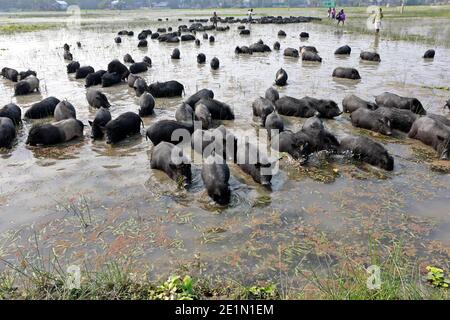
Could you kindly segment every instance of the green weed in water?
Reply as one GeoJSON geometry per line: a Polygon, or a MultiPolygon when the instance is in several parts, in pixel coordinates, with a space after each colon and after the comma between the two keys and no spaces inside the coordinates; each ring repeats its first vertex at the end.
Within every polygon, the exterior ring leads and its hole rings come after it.
{"type": "Polygon", "coordinates": [[[183,279],[179,276],[172,276],[165,282],[161,285],[157,287],[152,296],[155,300],[192,300],[195,298],[194,287],[193,281],[191,277],[187,275],[183,279]]]}
{"type": "Polygon", "coordinates": [[[248,289],[249,298],[252,299],[273,299],[278,297],[278,291],[276,285],[272,284],[263,287],[257,286],[253,286],[249,288],[248,289]]]}
{"type": "Polygon", "coordinates": [[[435,287],[449,288],[450,282],[450,277],[447,275],[446,277],[443,269],[432,266],[427,266],[426,268],[428,272],[426,279],[435,287]]]}

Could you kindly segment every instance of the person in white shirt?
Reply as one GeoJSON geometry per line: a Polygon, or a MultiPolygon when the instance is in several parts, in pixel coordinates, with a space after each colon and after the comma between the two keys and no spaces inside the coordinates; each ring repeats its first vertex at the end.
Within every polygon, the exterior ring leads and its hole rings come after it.
{"type": "Polygon", "coordinates": [[[252,21],[252,15],[254,14],[253,9],[252,7],[250,10],[249,8],[247,15],[248,13],[248,20],[250,24],[252,21]]]}
{"type": "Polygon", "coordinates": [[[382,10],[381,6],[378,11],[375,15],[373,21],[375,27],[376,33],[377,34],[379,33],[381,26],[381,22],[384,16],[382,10]]]}

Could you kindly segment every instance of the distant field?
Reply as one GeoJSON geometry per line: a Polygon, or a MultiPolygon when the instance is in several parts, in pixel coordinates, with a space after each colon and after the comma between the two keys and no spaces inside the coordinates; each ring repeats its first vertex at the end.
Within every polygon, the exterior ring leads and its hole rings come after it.
{"type": "Polygon", "coordinates": [[[5,33],[26,32],[31,32],[50,29],[55,28],[58,26],[54,24],[15,24],[17,23],[13,24],[0,25],[0,33],[5,33]]]}
{"type": "MultiPolygon", "coordinates": [[[[215,10],[219,15],[226,16],[245,16],[248,9],[236,8],[209,8],[207,9],[149,9],[120,11],[114,10],[81,10],[81,15],[86,18],[103,16],[135,14],[135,13],[148,11],[155,12],[160,12],[172,16],[181,14],[191,16],[210,16],[215,10]]],[[[437,6],[405,6],[403,14],[400,13],[400,7],[390,6],[392,7],[383,7],[386,18],[404,18],[419,17],[442,18],[450,18],[450,5],[441,5],[437,6]]],[[[302,15],[321,16],[326,17],[326,8],[256,8],[255,11],[256,16],[260,15],[264,16],[271,15],[286,15],[291,14],[302,15]]],[[[22,18],[37,18],[41,17],[50,18],[56,18],[68,16],[69,14],[65,12],[43,11],[38,12],[14,12],[0,13],[0,19],[9,18],[19,19],[22,18]]],[[[366,16],[368,11],[368,7],[342,7],[350,17],[359,17],[366,16]]]]}
{"type": "MultiPolygon", "coordinates": [[[[392,40],[398,40],[417,41],[440,44],[450,46],[450,5],[442,5],[438,6],[406,6],[402,15],[399,7],[383,7],[384,16],[382,34],[392,40]]],[[[143,18],[150,20],[156,17],[168,18],[171,22],[173,17],[184,17],[188,19],[196,17],[208,17],[215,11],[222,17],[232,16],[241,17],[246,16],[247,9],[237,8],[223,9],[208,8],[210,9],[181,9],[177,10],[163,9],[150,9],[119,11],[113,10],[84,10],[80,11],[82,27],[94,24],[110,23],[113,18],[116,23],[127,23],[132,24],[143,18]]],[[[0,33],[27,32],[38,31],[63,26],[70,14],[63,12],[34,12],[0,13],[0,33]]],[[[283,16],[298,15],[319,17],[323,18],[322,24],[333,26],[335,22],[326,18],[326,8],[255,8],[255,16],[281,15],[283,16]]],[[[350,32],[363,33],[369,33],[374,32],[367,27],[366,22],[374,8],[370,7],[344,7],[347,17],[345,29],[350,32]]]]}

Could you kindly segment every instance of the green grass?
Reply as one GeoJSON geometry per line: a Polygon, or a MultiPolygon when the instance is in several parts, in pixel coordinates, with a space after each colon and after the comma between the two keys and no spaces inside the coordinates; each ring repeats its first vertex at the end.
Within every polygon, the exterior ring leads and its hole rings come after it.
{"type": "Polygon", "coordinates": [[[44,30],[53,29],[57,27],[57,25],[53,24],[9,24],[7,25],[0,25],[0,34],[6,33],[7,34],[15,33],[32,32],[40,31],[44,30]]]}
{"type": "MultiPolygon", "coordinates": [[[[400,11],[400,7],[382,7],[385,18],[408,18],[417,17],[428,18],[450,18],[450,5],[441,5],[439,6],[405,6],[404,8],[403,15],[400,11]]],[[[348,15],[352,16],[359,15],[367,15],[367,7],[344,7],[344,9],[348,15]]]]}
{"type": "MultiPolygon", "coordinates": [[[[380,35],[383,39],[386,39],[394,41],[400,41],[421,42],[430,44],[434,44],[437,40],[433,37],[429,37],[417,34],[396,33],[397,30],[392,29],[388,30],[383,29],[380,35]]],[[[344,28],[348,31],[352,33],[356,33],[368,35],[375,35],[374,30],[367,29],[366,25],[365,20],[361,19],[353,19],[351,23],[347,22],[344,28]]],[[[336,27],[336,21],[331,21],[327,19],[319,21],[315,21],[311,22],[314,23],[336,27]]]]}
{"type": "MultiPolygon", "coordinates": [[[[315,270],[297,270],[297,275],[303,279],[304,286],[287,287],[285,279],[280,279],[279,283],[267,282],[245,285],[228,278],[213,278],[205,276],[194,277],[177,274],[155,281],[149,281],[145,270],[134,271],[130,263],[109,262],[98,271],[82,270],[81,286],[77,289],[69,289],[66,284],[67,275],[61,266],[56,256],[51,257],[49,263],[44,263],[41,255],[33,264],[23,256],[19,264],[3,261],[6,268],[0,274],[0,299],[84,299],[96,300],[100,299],[117,300],[181,300],[204,299],[315,299],[362,300],[433,299],[446,300],[450,298],[448,288],[433,287],[419,270],[418,266],[404,255],[402,246],[397,244],[384,256],[381,251],[373,254],[371,263],[381,267],[381,287],[377,289],[367,289],[368,275],[364,267],[352,260],[327,268],[326,272],[315,270]]],[[[444,271],[443,276],[448,277],[448,271],[444,271]]]]}
{"type": "Polygon", "coordinates": [[[308,279],[314,287],[320,289],[316,298],[323,299],[346,300],[420,300],[427,299],[448,300],[450,297],[448,290],[431,287],[425,280],[418,267],[413,261],[407,259],[402,250],[402,246],[396,245],[384,260],[375,254],[372,258],[372,264],[380,267],[381,273],[381,285],[380,289],[368,289],[367,284],[368,274],[365,268],[350,261],[334,269],[330,269],[326,275],[319,275],[314,272],[308,276],[308,279]]]}

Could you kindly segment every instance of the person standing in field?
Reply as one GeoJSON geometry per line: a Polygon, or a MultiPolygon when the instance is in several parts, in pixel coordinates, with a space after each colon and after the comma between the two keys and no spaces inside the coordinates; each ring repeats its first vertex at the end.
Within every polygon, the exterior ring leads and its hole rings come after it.
{"type": "Polygon", "coordinates": [[[252,23],[253,19],[252,18],[253,13],[254,15],[253,8],[252,8],[250,9],[249,9],[247,13],[248,17],[248,22],[251,23],[252,23]]]}
{"type": "Polygon", "coordinates": [[[331,18],[334,19],[336,18],[336,10],[334,7],[331,12],[331,18]]]}
{"type": "Polygon", "coordinates": [[[375,26],[376,34],[378,34],[380,30],[381,26],[381,21],[383,18],[384,17],[382,12],[382,8],[379,8],[378,12],[375,15],[373,22],[375,26]]]}
{"type": "Polygon", "coordinates": [[[329,7],[327,13],[328,13],[327,17],[330,18],[331,18],[331,11],[332,11],[331,7],[329,7]]]}
{"type": "Polygon", "coordinates": [[[215,11],[213,14],[212,20],[214,27],[217,27],[218,19],[217,13],[215,11]]]}
{"type": "Polygon", "coordinates": [[[338,21],[338,25],[339,25],[341,21],[343,26],[345,24],[346,16],[343,9],[341,9],[341,10],[338,14],[336,18],[338,21]]]}

